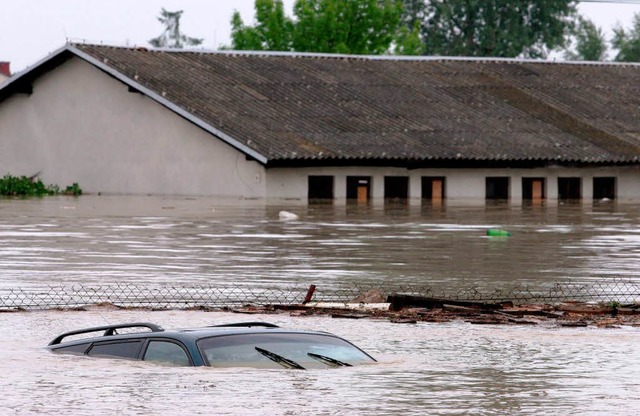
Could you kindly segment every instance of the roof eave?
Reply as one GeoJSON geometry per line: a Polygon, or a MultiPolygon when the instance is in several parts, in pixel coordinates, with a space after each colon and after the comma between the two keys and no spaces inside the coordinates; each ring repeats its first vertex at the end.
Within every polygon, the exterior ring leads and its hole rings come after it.
{"type": "Polygon", "coordinates": [[[332,166],[336,167],[343,166],[368,166],[401,167],[410,169],[427,168],[535,168],[570,166],[597,167],[608,166],[640,166],[640,160],[636,159],[585,160],[566,158],[561,159],[551,158],[508,158],[504,159],[488,158],[426,157],[421,158],[401,157],[343,157],[309,158],[272,158],[266,166],[270,168],[279,167],[321,167],[332,166]]]}
{"type": "Polygon", "coordinates": [[[34,78],[38,77],[38,69],[40,72],[48,70],[46,68],[53,62],[55,67],[55,61],[59,59],[65,52],[68,52],[68,44],[50,53],[45,57],[33,64],[18,72],[13,74],[7,79],[0,83],[0,101],[3,101],[7,97],[13,94],[15,90],[13,87],[19,88],[18,84],[24,81],[28,81],[30,76],[34,78]]]}

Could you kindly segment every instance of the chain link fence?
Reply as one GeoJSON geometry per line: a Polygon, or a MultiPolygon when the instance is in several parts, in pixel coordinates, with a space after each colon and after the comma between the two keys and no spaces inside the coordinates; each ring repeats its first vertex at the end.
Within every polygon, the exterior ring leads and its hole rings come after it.
{"type": "MultiPolygon", "coordinates": [[[[0,308],[5,310],[70,309],[99,304],[110,304],[120,307],[166,309],[213,308],[276,305],[293,305],[303,303],[311,285],[300,283],[285,287],[279,287],[238,285],[225,287],[208,285],[179,285],[163,286],[123,283],[121,284],[99,285],[74,284],[67,286],[51,286],[35,289],[0,289],[0,308]]],[[[640,281],[605,279],[600,281],[557,283],[545,290],[535,290],[520,286],[496,290],[484,290],[473,288],[449,293],[426,286],[402,285],[379,285],[354,283],[340,286],[317,286],[312,298],[313,302],[338,302],[342,303],[366,301],[371,302],[371,296],[383,301],[390,295],[399,294],[438,299],[490,303],[510,301],[516,304],[539,303],[553,304],[569,301],[634,303],[640,301],[640,281]]]]}

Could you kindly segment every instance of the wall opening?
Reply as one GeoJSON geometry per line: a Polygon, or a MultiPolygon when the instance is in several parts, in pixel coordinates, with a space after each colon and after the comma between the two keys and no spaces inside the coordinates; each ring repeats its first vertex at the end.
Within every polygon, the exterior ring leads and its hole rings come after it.
{"type": "Polygon", "coordinates": [[[398,203],[396,202],[406,203],[408,199],[409,193],[409,177],[403,176],[384,176],[384,194],[385,202],[398,203]]]}
{"type": "Polygon", "coordinates": [[[558,177],[558,200],[577,200],[581,199],[581,177],[558,177]]]}
{"type": "Polygon", "coordinates": [[[346,193],[347,200],[356,201],[359,203],[366,203],[370,200],[371,177],[365,176],[347,176],[347,195],[346,193]]]}
{"type": "Polygon", "coordinates": [[[616,198],[616,177],[593,177],[593,199],[596,200],[608,199],[612,200],[616,198]]]}
{"type": "Polygon", "coordinates": [[[509,200],[509,177],[486,177],[486,193],[485,197],[489,200],[509,200]]]}
{"type": "Polygon", "coordinates": [[[544,200],[546,196],[545,185],[545,178],[522,178],[522,194],[523,200],[527,200],[537,202],[544,200]]]}
{"type": "Polygon", "coordinates": [[[442,201],[445,197],[445,177],[422,177],[422,181],[421,185],[422,191],[422,199],[427,201],[438,202],[442,201]]]}
{"type": "Polygon", "coordinates": [[[326,175],[312,176],[308,176],[308,198],[309,202],[317,203],[328,202],[332,202],[334,198],[334,176],[324,176],[326,175]]]}

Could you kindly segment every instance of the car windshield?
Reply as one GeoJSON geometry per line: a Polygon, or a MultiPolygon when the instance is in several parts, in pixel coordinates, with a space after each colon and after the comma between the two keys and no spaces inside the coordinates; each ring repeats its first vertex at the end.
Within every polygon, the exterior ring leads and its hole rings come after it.
{"type": "Polygon", "coordinates": [[[330,335],[289,333],[256,333],[251,334],[238,334],[212,337],[199,340],[197,345],[210,366],[215,367],[293,368],[300,368],[308,369],[347,366],[375,362],[371,357],[345,340],[330,335]]]}

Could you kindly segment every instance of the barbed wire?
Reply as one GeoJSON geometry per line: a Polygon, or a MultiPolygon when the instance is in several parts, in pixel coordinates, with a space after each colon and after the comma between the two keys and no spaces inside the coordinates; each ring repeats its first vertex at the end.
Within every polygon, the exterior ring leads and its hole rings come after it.
{"type": "MultiPolygon", "coordinates": [[[[209,308],[302,304],[309,291],[310,285],[300,283],[290,286],[277,287],[249,285],[221,286],[207,285],[155,285],[128,283],[102,285],[75,284],[67,286],[50,286],[39,288],[14,288],[0,289],[0,309],[16,309],[31,310],[60,308],[65,310],[99,304],[111,304],[121,307],[166,309],[209,308]]],[[[640,301],[640,281],[616,279],[606,279],[597,281],[556,283],[546,290],[535,290],[525,286],[518,286],[493,290],[470,288],[449,293],[428,286],[354,283],[339,286],[315,287],[312,300],[316,302],[372,302],[371,295],[379,301],[386,301],[388,296],[401,294],[436,299],[489,303],[510,301],[515,304],[538,303],[557,303],[570,301],[635,303],[640,301]]]]}

